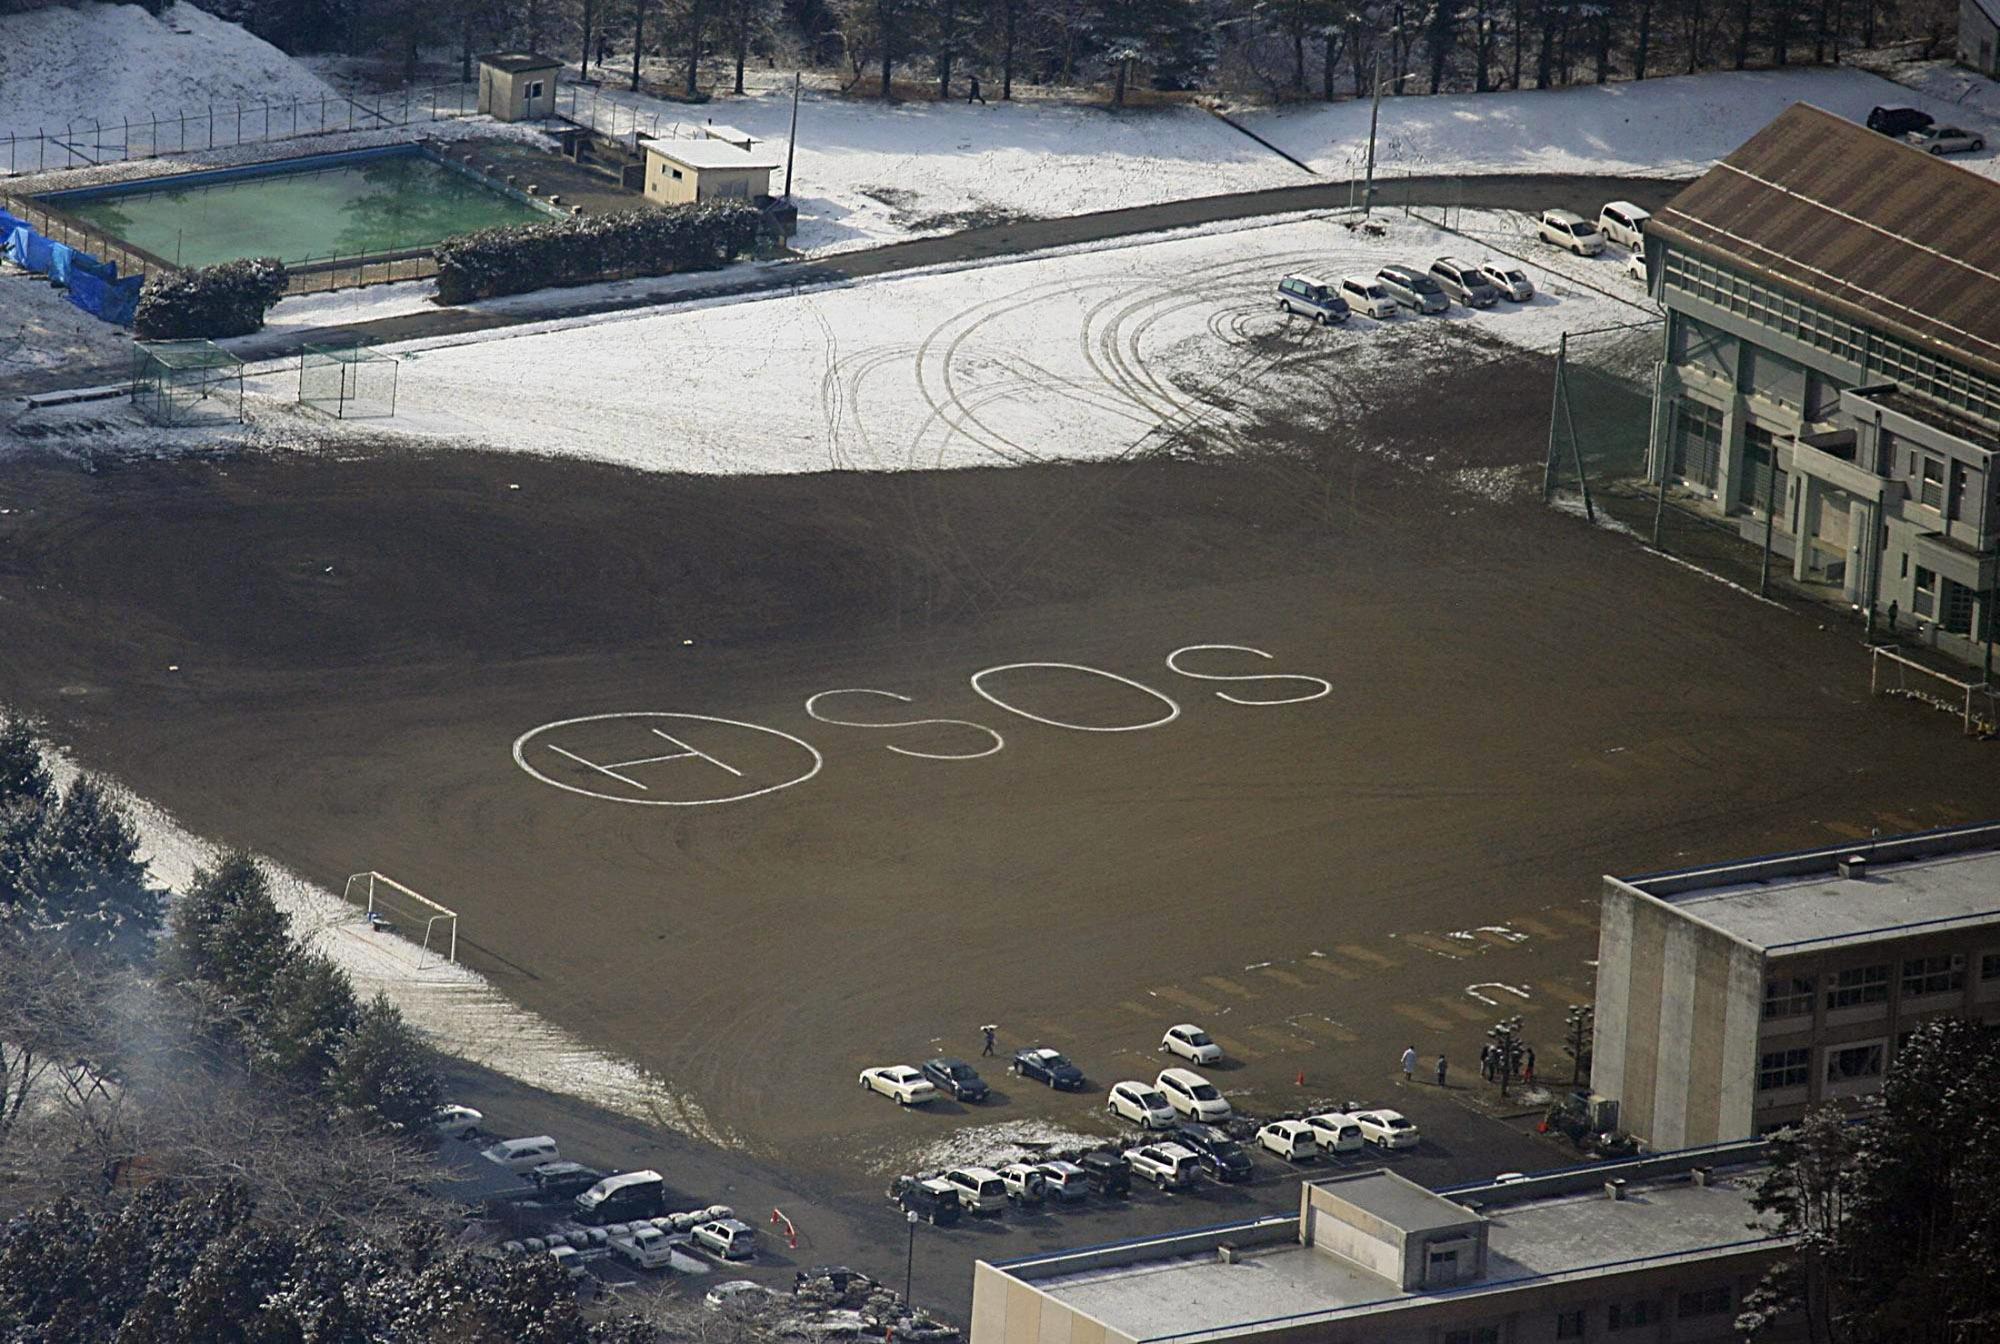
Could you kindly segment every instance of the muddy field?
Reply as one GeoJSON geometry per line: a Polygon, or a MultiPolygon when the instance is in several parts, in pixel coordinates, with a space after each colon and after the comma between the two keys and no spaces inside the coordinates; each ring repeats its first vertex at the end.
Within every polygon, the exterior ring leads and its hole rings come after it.
{"type": "MultiPolygon", "coordinates": [[[[784,1166],[859,1188],[984,1120],[1097,1125],[1102,1084],[1152,1071],[1165,1025],[1201,1020],[1239,1061],[1219,1079],[1249,1111],[1283,1109],[1309,1088],[1379,1098],[1406,1043],[1469,1067],[1485,1024],[1519,1010],[1550,1072],[1565,1004],[1589,996],[1597,877],[2000,813],[1991,749],[1963,743],[1944,717],[1871,700],[1854,633],[1772,608],[1521,498],[1507,464],[1539,461],[1547,364],[1490,351],[1328,436],[1318,417],[1269,419],[1249,457],[940,473],[691,479],[471,453],[126,462],[87,474],[67,459],[14,457],[0,469],[0,698],[202,834],[259,849],[324,884],[375,867],[459,909],[465,960],[589,1040],[655,1069],[700,1104],[713,1134],[784,1166]],[[1004,1046],[1063,1046],[1100,1086],[1078,1099],[1006,1083],[988,1113],[905,1114],[855,1088],[861,1066],[976,1049],[989,1020],[1004,1046]]],[[[1420,1122],[1436,1095],[1397,1098],[1420,1122]]]]}

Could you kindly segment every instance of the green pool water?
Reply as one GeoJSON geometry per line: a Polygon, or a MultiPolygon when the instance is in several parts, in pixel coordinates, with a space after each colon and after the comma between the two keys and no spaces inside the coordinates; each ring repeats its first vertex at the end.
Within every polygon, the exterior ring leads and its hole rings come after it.
{"type": "Polygon", "coordinates": [[[52,204],[99,230],[172,263],[195,267],[240,258],[275,256],[288,264],[425,247],[448,236],[493,226],[546,221],[552,216],[503,194],[418,152],[357,161],[134,193],[66,199],[52,204]]]}

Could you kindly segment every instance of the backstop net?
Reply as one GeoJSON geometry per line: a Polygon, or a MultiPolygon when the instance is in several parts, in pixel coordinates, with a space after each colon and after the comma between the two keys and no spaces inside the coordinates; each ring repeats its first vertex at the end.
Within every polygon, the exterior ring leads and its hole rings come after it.
{"type": "Polygon", "coordinates": [[[1544,476],[1545,497],[1579,496],[1590,503],[1593,491],[1605,486],[1645,480],[1652,419],[1651,368],[1659,357],[1661,321],[1649,319],[1632,323],[1564,333],[1557,352],[1544,476]]]}
{"type": "Polygon", "coordinates": [[[207,340],[142,342],[136,346],[130,393],[135,409],[152,424],[173,427],[241,422],[243,414],[243,360],[207,340]]]}
{"type": "Polygon", "coordinates": [[[299,375],[298,403],[335,419],[387,418],[395,415],[399,362],[393,357],[358,343],[307,343],[302,348],[299,375]]]}
{"type": "Polygon", "coordinates": [[[362,906],[368,929],[379,936],[400,938],[415,948],[419,967],[456,960],[457,912],[374,870],[348,876],[342,896],[351,904],[362,906]]]}

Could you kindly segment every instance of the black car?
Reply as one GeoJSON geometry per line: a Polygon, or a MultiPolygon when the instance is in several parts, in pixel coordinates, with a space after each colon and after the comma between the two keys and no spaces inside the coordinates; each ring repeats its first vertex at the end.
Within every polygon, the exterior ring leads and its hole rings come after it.
{"type": "Polygon", "coordinates": [[[1241,1145],[1215,1126],[1183,1121],[1173,1132],[1172,1139],[1196,1152],[1201,1169],[1218,1182],[1231,1183],[1249,1180],[1254,1173],[1250,1157],[1241,1145]]]}
{"type": "Polygon", "coordinates": [[[1077,1163],[1086,1173],[1093,1189],[1105,1197],[1122,1197],[1130,1194],[1131,1182],[1130,1168],[1121,1154],[1112,1150],[1093,1150],[1078,1158],[1077,1163]]]}
{"type": "Polygon", "coordinates": [[[1080,1069],[1055,1050],[1042,1047],[1035,1047],[1017,1052],[1012,1061],[1012,1072],[1024,1078],[1045,1083],[1051,1088],[1069,1091],[1081,1091],[1085,1085],[1085,1077],[1080,1069]]]}
{"type": "Polygon", "coordinates": [[[1875,106],[1867,116],[1866,125],[1870,129],[1894,138],[1901,138],[1911,131],[1920,131],[1932,126],[1934,117],[1915,108],[1899,105],[1875,106]]]}
{"type": "Polygon", "coordinates": [[[940,1091],[950,1095],[961,1102],[976,1103],[984,1101],[989,1096],[989,1086],[970,1065],[961,1060],[939,1057],[921,1064],[920,1073],[940,1091]]]}
{"type": "Polygon", "coordinates": [[[569,1198],[590,1189],[605,1177],[605,1173],[573,1161],[557,1161],[543,1164],[532,1169],[530,1174],[539,1195],[549,1198],[569,1198]]]}
{"type": "Polygon", "coordinates": [[[913,1213],[935,1225],[948,1226],[958,1222],[962,1209],[956,1189],[945,1182],[934,1179],[926,1180],[907,1175],[896,1178],[889,1191],[890,1199],[906,1212],[913,1213]]]}

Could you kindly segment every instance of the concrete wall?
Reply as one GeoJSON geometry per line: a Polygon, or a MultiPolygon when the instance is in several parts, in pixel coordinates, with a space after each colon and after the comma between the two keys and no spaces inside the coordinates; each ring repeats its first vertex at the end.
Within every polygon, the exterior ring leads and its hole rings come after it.
{"type": "Polygon", "coordinates": [[[1309,1182],[1303,1186],[1307,1242],[1318,1252],[1334,1255],[1384,1279],[1387,1285],[1407,1287],[1403,1232],[1337,1197],[1333,1191],[1309,1182]]]}
{"type": "Polygon", "coordinates": [[[1959,0],[1958,50],[1960,61],[1988,76],[2000,77],[2000,27],[1982,8],[1978,0],[1959,0]]]}
{"type": "Polygon", "coordinates": [[[1757,950],[1677,911],[1673,907],[1617,879],[1606,878],[1601,917],[1592,1089],[1619,1102],[1619,1125],[1656,1149],[1680,1148],[1746,1137],[1753,1133],[1754,1050],[1763,979],[1762,956],[1757,950]]]}

